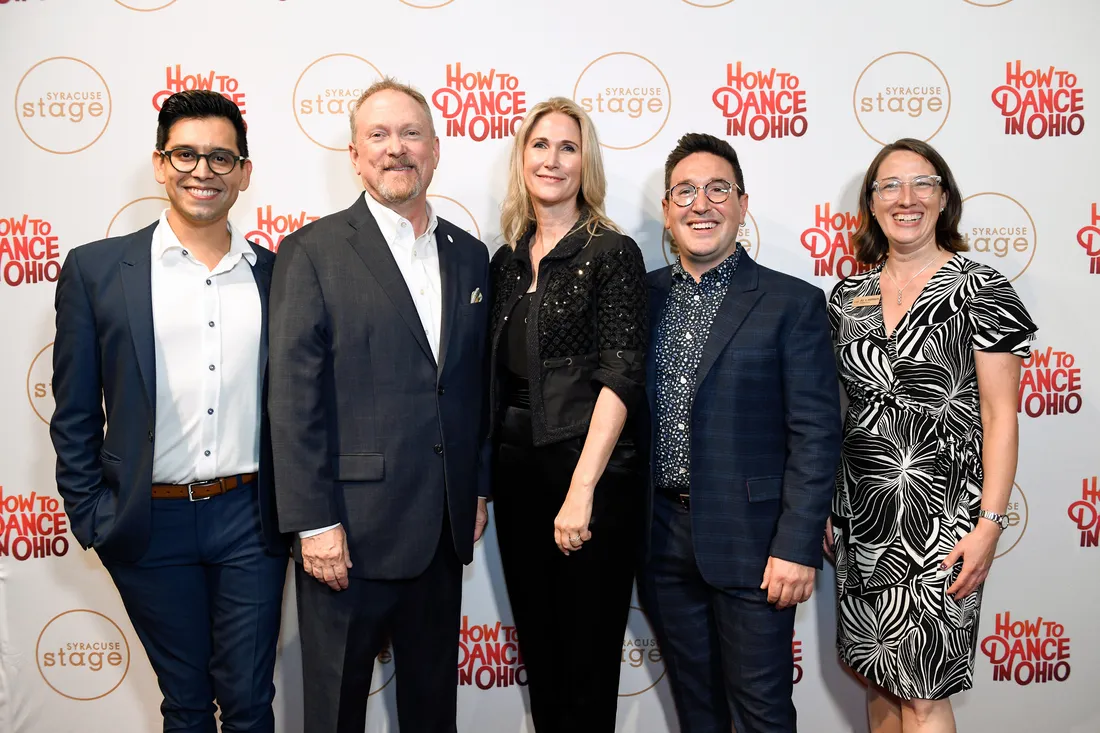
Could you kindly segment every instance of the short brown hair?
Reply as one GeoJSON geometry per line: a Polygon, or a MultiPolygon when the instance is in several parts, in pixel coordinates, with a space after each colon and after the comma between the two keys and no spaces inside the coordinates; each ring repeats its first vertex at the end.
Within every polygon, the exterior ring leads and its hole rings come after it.
{"type": "Polygon", "coordinates": [[[359,108],[366,99],[375,94],[382,91],[396,91],[407,95],[419,104],[424,110],[429,122],[433,137],[435,137],[434,121],[426,97],[412,86],[402,83],[391,77],[385,77],[375,82],[362,93],[350,106],[349,117],[351,132],[351,142],[355,143],[356,127],[356,114],[359,108]]]}
{"type": "Polygon", "coordinates": [[[889,243],[880,225],[872,215],[871,198],[874,194],[872,187],[876,179],[878,169],[887,156],[898,151],[909,151],[921,156],[931,164],[940,178],[942,190],[947,197],[944,211],[940,214],[936,224],[936,242],[939,247],[950,252],[966,251],[968,246],[958,229],[962,213],[962,197],[952,173],[942,156],[928,143],[910,138],[903,138],[883,147],[874,158],[864,175],[859,204],[859,225],[853,237],[853,249],[858,262],[868,265],[876,265],[886,259],[889,249],[889,243]]]}

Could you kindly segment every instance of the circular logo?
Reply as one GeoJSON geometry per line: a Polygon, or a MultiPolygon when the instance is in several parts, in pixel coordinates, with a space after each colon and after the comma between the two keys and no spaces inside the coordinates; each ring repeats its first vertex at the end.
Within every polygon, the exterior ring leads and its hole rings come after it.
{"type": "MultiPolygon", "coordinates": [[[[758,261],[758,255],[760,248],[759,231],[751,212],[746,212],[747,216],[746,221],[739,227],[737,240],[752,259],[758,261]]],[[[672,264],[678,254],[678,248],[672,240],[667,229],[662,232],[662,252],[667,264],[672,264]]]]}
{"type": "Polygon", "coordinates": [[[53,341],[38,352],[32,361],[27,376],[27,394],[31,407],[39,418],[48,425],[55,407],[52,385],[53,368],[52,364],[53,350],[53,341]]]}
{"type": "Polygon", "coordinates": [[[419,2],[413,2],[410,0],[400,0],[401,3],[410,7],[421,9],[434,9],[443,7],[452,3],[455,0],[439,0],[435,3],[419,2]]]}
{"type": "Polygon", "coordinates": [[[351,137],[349,115],[350,107],[369,86],[383,77],[381,73],[370,61],[352,54],[337,53],[323,56],[307,66],[298,78],[293,91],[293,110],[298,127],[314,143],[329,150],[346,152],[351,137]]]}
{"type": "Polygon", "coordinates": [[[870,138],[882,146],[905,136],[929,141],[943,128],[950,111],[951,96],[949,84],[942,70],[929,58],[912,52],[892,52],[876,58],[860,73],[853,92],[853,108],[859,125],[870,138]]]}
{"type": "Polygon", "coordinates": [[[388,686],[392,681],[395,675],[396,670],[393,656],[391,643],[387,640],[386,644],[376,657],[372,676],[371,689],[367,696],[372,696],[380,692],[388,686]]]}
{"type": "Polygon", "coordinates": [[[1037,235],[1034,221],[1025,207],[1015,199],[1002,193],[984,192],[965,197],[960,231],[969,245],[969,256],[996,269],[1011,281],[1016,280],[1030,265],[1034,257],[1037,245],[1037,235]]]}
{"type": "Polygon", "coordinates": [[[175,3],[177,0],[144,0],[143,2],[138,0],[128,0],[124,2],[121,0],[115,0],[116,3],[128,9],[140,12],[151,12],[163,9],[175,3]]]}
{"type": "Polygon", "coordinates": [[[650,623],[640,608],[631,606],[623,644],[619,689],[619,697],[637,696],[653,688],[664,676],[666,671],[665,664],[650,623]]]}
{"type": "Polygon", "coordinates": [[[682,0],[682,2],[695,7],[704,8],[714,8],[724,6],[732,3],[734,0],[686,0],[682,0]]]}
{"type": "Polygon", "coordinates": [[[106,233],[106,237],[128,234],[148,226],[159,219],[163,211],[170,203],[169,198],[158,196],[150,196],[136,199],[124,205],[110,220],[106,233]]]}
{"type": "Polygon", "coordinates": [[[130,661],[130,652],[127,639],[118,625],[102,613],[85,609],[76,609],[59,614],[48,622],[38,637],[35,654],[39,672],[48,686],[62,696],[73,700],[88,701],[104,697],[119,687],[127,674],[130,661]]]}
{"type": "Polygon", "coordinates": [[[105,80],[93,66],[79,59],[59,56],[45,59],[32,66],[20,79],[15,96],[15,109],[17,122],[24,135],[38,148],[54,154],[70,154],[82,151],[96,142],[104,133],[110,120],[112,107],[110,91],[105,80]]]}
{"type": "Polygon", "coordinates": [[[988,0],[984,2],[977,0],[963,0],[968,4],[980,7],[997,7],[1005,5],[1013,1],[1014,0],[988,0]]]}
{"type": "Polygon", "coordinates": [[[994,558],[999,558],[1014,549],[1023,537],[1026,531],[1028,522],[1028,506],[1026,497],[1019,485],[1014,483],[1010,496],[1006,513],[1009,520],[1009,527],[1003,531],[998,543],[998,552],[994,558]]]}
{"type": "Polygon", "coordinates": [[[589,114],[599,131],[602,147],[614,150],[627,150],[639,147],[653,140],[667,123],[671,107],[671,92],[666,76],[652,61],[638,54],[627,52],[615,52],[601,56],[588,64],[580,74],[573,91],[573,99],[589,114]]]}
{"type": "Polygon", "coordinates": [[[480,230],[472,213],[463,205],[453,198],[436,194],[428,194],[427,197],[430,201],[434,213],[462,229],[477,239],[481,239],[480,230]]]}

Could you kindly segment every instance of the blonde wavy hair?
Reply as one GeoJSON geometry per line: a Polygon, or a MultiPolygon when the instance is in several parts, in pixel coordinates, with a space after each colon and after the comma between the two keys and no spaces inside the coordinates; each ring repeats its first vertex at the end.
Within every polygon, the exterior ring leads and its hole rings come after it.
{"type": "Polygon", "coordinates": [[[590,236],[596,236],[600,227],[621,233],[621,229],[608,217],[604,210],[607,183],[595,127],[588,115],[572,100],[564,97],[554,97],[534,105],[522,123],[515,137],[510,159],[507,194],[501,205],[501,234],[505,243],[513,249],[535,221],[534,207],[524,181],[523,165],[524,153],[532,130],[542,117],[550,113],[561,113],[577,121],[581,134],[581,183],[576,202],[582,214],[576,228],[585,226],[590,236]]]}

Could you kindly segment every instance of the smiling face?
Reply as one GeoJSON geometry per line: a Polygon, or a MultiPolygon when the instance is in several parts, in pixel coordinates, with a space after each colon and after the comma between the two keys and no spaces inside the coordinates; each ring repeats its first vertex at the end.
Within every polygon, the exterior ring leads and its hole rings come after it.
{"type": "Polygon", "coordinates": [[[665,197],[662,202],[665,224],[678,247],[682,265],[693,275],[697,277],[720,263],[736,249],[738,231],[748,210],[748,197],[734,188],[724,202],[716,204],[710,201],[702,189],[714,181],[723,181],[740,185],[731,163],[722,157],[706,152],[698,152],[687,156],[675,166],[670,175],[670,189],[688,182],[697,187],[696,197],[690,205],[682,207],[665,197]]]}
{"type": "MultiPolygon", "coordinates": [[[[164,185],[170,204],[170,215],[176,216],[193,226],[223,225],[240,192],[248,188],[252,166],[251,160],[239,163],[227,174],[219,175],[212,172],[206,159],[200,159],[195,169],[187,173],[178,172],[166,157],[154,151],[153,162],[156,180],[164,185]]],[[[230,121],[221,117],[181,118],[169,129],[164,150],[187,148],[202,155],[218,150],[227,151],[234,156],[239,155],[236,130],[230,121]]]]}
{"type": "Polygon", "coordinates": [[[541,117],[531,129],[524,151],[523,162],[524,183],[533,202],[546,207],[576,200],[581,187],[582,169],[581,131],[579,125],[571,116],[558,112],[550,112],[541,117]]]}
{"type": "Polygon", "coordinates": [[[889,154],[879,166],[875,179],[880,187],[890,182],[901,182],[899,197],[893,201],[884,201],[877,192],[872,192],[870,198],[871,210],[892,247],[908,251],[917,251],[931,243],[935,245],[937,220],[947,201],[947,196],[939,185],[935,186],[929,199],[921,199],[910,183],[915,178],[922,176],[936,176],[937,172],[933,165],[921,155],[910,151],[900,150],[889,154]]]}
{"type": "Polygon", "coordinates": [[[356,132],[354,140],[349,146],[349,153],[354,167],[368,193],[378,201],[389,206],[401,206],[425,196],[439,158],[439,143],[432,131],[431,121],[423,107],[415,100],[403,92],[387,89],[373,94],[363,101],[356,112],[356,132]]]}

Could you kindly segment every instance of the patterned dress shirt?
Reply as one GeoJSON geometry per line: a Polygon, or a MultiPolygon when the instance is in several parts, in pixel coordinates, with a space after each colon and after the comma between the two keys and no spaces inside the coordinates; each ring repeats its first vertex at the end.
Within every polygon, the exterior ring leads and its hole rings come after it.
{"type": "Polygon", "coordinates": [[[715,267],[704,273],[699,282],[684,270],[679,260],[672,266],[672,284],[658,331],[655,348],[657,420],[655,483],[657,487],[681,493],[689,493],[690,479],[691,414],[695,391],[695,380],[705,344],[718,309],[724,298],[742,252],[739,244],[732,254],[715,267]]]}

